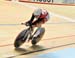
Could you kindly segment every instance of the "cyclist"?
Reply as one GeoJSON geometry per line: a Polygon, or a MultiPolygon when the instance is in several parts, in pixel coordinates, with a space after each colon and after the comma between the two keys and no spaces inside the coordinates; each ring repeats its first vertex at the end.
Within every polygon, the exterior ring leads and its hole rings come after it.
{"type": "MultiPolygon", "coordinates": [[[[49,20],[49,14],[47,10],[43,9],[36,9],[32,14],[32,16],[30,20],[26,22],[27,27],[29,25],[30,25],[32,29],[33,31],[34,29],[34,27],[38,27],[38,28],[42,26],[42,24],[43,24],[49,20]],[[36,21],[35,19],[36,17],[36,21]]],[[[38,32],[37,35],[39,34],[38,32]]]]}
{"type": "Polygon", "coordinates": [[[38,27],[42,27],[40,26],[49,20],[49,14],[47,10],[43,9],[36,9],[32,14],[32,16],[30,20],[26,22],[26,25],[30,25],[29,24],[33,27],[31,28],[38,27]],[[33,19],[36,18],[36,20],[33,19]]]}

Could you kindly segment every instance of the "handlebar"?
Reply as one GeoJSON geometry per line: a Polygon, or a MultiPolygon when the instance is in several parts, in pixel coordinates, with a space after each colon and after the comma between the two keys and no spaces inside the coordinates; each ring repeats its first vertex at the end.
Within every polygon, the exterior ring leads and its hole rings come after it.
{"type": "Polygon", "coordinates": [[[32,28],[32,24],[21,23],[21,25],[25,25],[30,27],[31,28],[32,28]]]}
{"type": "Polygon", "coordinates": [[[26,25],[26,23],[21,23],[21,25],[26,25]]]}

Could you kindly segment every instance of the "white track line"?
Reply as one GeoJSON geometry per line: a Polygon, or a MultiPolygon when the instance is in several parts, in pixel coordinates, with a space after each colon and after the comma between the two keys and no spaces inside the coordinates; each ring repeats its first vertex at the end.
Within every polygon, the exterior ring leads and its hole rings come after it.
{"type": "MultiPolygon", "coordinates": [[[[51,17],[55,16],[63,19],[68,21],[69,22],[75,22],[75,19],[70,18],[65,16],[60,15],[49,11],[49,12],[51,15],[51,17]]],[[[24,6],[34,9],[38,8],[40,7],[33,6],[26,3],[15,1],[13,2],[16,3],[17,3],[23,6],[24,6]]]]}
{"type": "Polygon", "coordinates": [[[70,22],[75,22],[75,19],[74,19],[64,16],[57,14],[56,14],[52,12],[50,12],[52,15],[57,17],[61,18],[70,22]]]}

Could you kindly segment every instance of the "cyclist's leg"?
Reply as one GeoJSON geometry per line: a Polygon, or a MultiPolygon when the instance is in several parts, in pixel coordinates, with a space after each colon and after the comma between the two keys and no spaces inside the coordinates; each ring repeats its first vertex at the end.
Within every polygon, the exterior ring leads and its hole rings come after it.
{"type": "Polygon", "coordinates": [[[44,34],[45,30],[42,26],[41,28],[42,24],[42,21],[37,22],[39,21],[35,21],[34,23],[34,27],[38,27],[37,28],[33,35],[32,41],[32,45],[36,45],[42,38],[44,34]]]}
{"type": "Polygon", "coordinates": [[[40,30],[42,28],[42,24],[43,24],[43,19],[40,19],[40,20],[39,19],[32,23],[33,26],[35,26],[32,28],[37,27],[36,31],[35,30],[36,34],[34,35],[34,37],[37,37],[42,32],[40,30]],[[37,30],[38,30],[38,31],[37,30]],[[36,31],[37,31],[37,32],[36,31]]]}

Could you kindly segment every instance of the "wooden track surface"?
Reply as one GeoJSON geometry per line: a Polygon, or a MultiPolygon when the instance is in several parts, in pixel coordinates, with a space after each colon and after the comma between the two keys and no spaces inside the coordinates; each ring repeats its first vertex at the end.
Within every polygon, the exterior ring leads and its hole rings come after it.
{"type": "Polygon", "coordinates": [[[52,52],[57,50],[61,50],[67,48],[71,48],[71,47],[75,48],[75,22],[74,24],[75,20],[75,6],[62,6],[58,5],[60,6],[49,5],[39,4],[25,3],[21,4],[23,3],[18,4],[20,3],[10,2],[4,1],[0,1],[0,58],[12,57],[13,56],[15,58],[31,58],[35,55],[43,54],[45,53],[52,52]],[[49,21],[45,24],[42,26],[46,28],[45,34],[41,41],[38,43],[36,47],[31,46],[31,43],[25,43],[25,44],[21,46],[21,48],[16,51],[14,48],[13,44],[15,39],[19,32],[20,32],[27,27],[23,26],[25,25],[20,25],[20,23],[24,22],[30,19],[32,13],[36,7],[47,9],[51,14],[51,17],[49,21]],[[43,51],[40,50],[44,49],[43,50],[43,51]],[[68,23],[65,23],[66,22],[68,23]],[[22,55],[23,54],[25,55],[22,55]]]}

